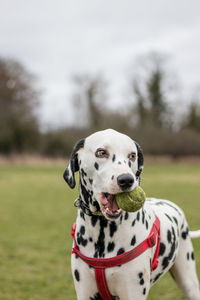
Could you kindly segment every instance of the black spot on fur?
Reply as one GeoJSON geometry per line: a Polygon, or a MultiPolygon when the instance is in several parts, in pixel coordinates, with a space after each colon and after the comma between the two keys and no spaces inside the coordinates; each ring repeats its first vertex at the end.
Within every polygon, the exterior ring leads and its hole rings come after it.
{"type": "Polygon", "coordinates": [[[142,278],[143,277],[143,273],[141,272],[138,274],[139,278],[142,278]]]}
{"type": "Polygon", "coordinates": [[[103,299],[99,293],[95,294],[92,298],[91,296],[89,300],[103,300],[103,299]]]}
{"type": "Polygon", "coordinates": [[[121,163],[122,162],[118,161],[118,164],[121,165],[121,163]]]}
{"type": "Polygon", "coordinates": [[[112,175],[111,180],[115,179],[114,178],[114,175],[112,175]]]}
{"type": "Polygon", "coordinates": [[[115,153],[114,155],[113,153],[112,162],[114,162],[116,158],[116,157],[115,153]]]}
{"type": "Polygon", "coordinates": [[[173,221],[169,215],[165,213],[165,215],[172,223],[173,221]]]}
{"type": "Polygon", "coordinates": [[[189,232],[189,231],[188,227],[187,227],[185,232],[182,232],[182,237],[185,241],[187,239],[189,232]]]}
{"type": "Polygon", "coordinates": [[[170,261],[172,261],[173,257],[176,247],[176,240],[175,231],[173,227],[172,228],[172,234],[173,238],[171,248],[168,256],[164,257],[162,264],[163,268],[164,269],[168,267],[170,261]]]}
{"type": "Polygon", "coordinates": [[[148,231],[148,223],[147,219],[145,223],[146,224],[146,228],[148,231]]]}
{"type": "Polygon", "coordinates": [[[81,168],[80,172],[82,177],[87,177],[87,173],[85,172],[83,168],[81,168]]]}
{"type": "Polygon", "coordinates": [[[100,207],[98,202],[96,200],[92,202],[92,205],[96,207],[96,211],[100,211],[100,207]]]}
{"type": "Polygon", "coordinates": [[[128,212],[125,212],[125,214],[124,219],[127,220],[129,216],[128,212]]]}
{"type": "Polygon", "coordinates": [[[98,217],[93,215],[92,217],[91,215],[91,223],[94,228],[97,222],[98,218],[98,217]]]}
{"type": "Polygon", "coordinates": [[[131,169],[131,163],[129,159],[128,165],[131,169]]]}
{"type": "Polygon", "coordinates": [[[145,279],[141,278],[140,283],[140,285],[143,285],[144,284],[144,280],[145,279]]]}
{"type": "Polygon", "coordinates": [[[131,245],[134,246],[136,242],[136,236],[134,235],[131,241],[131,245]]]}
{"type": "Polygon", "coordinates": [[[74,275],[77,281],[79,282],[80,280],[80,275],[78,270],[76,268],[74,271],[74,275]]]}
{"type": "Polygon", "coordinates": [[[92,242],[93,242],[93,241],[92,237],[89,237],[89,241],[92,242]]]}
{"type": "Polygon", "coordinates": [[[161,242],[160,245],[159,256],[162,256],[165,252],[166,248],[165,244],[161,242]]]}
{"type": "Polygon", "coordinates": [[[146,288],[144,288],[143,291],[143,295],[147,294],[146,293],[146,288]]]}
{"type": "Polygon", "coordinates": [[[190,255],[187,251],[187,260],[191,259],[190,258],[190,255]]]}
{"type": "Polygon", "coordinates": [[[89,178],[89,181],[92,186],[93,181],[94,180],[89,178]]]}
{"type": "Polygon", "coordinates": [[[84,247],[87,245],[88,241],[87,239],[84,239],[82,234],[80,233],[82,232],[78,232],[77,235],[77,241],[78,245],[82,245],[84,247]]]}
{"type": "Polygon", "coordinates": [[[85,220],[85,216],[82,210],[80,212],[80,217],[84,220],[85,220]]]}
{"type": "Polygon", "coordinates": [[[107,251],[110,252],[114,250],[115,246],[114,242],[109,242],[108,246],[107,247],[107,251]]]}
{"type": "Polygon", "coordinates": [[[97,162],[95,162],[94,166],[97,171],[99,168],[99,166],[97,162]]]}
{"type": "Polygon", "coordinates": [[[134,219],[132,223],[132,226],[134,226],[136,222],[136,219],[134,219]]]}
{"type": "Polygon", "coordinates": [[[120,248],[117,252],[117,255],[119,255],[125,252],[124,248],[120,248]]]}
{"type": "Polygon", "coordinates": [[[80,232],[83,236],[85,233],[85,227],[83,226],[81,226],[80,231],[80,232]]]}
{"type": "Polygon", "coordinates": [[[137,221],[141,220],[140,219],[140,212],[138,212],[137,215],[137,221]]]}
{"type": "Polygon", "coordinates": [[[175,222],[177,226],[178,224],[178,222],[176,217],[173,217],[173,218],[175,222]]]}
{"type": "Polygon", "coordinates": [[[195,259],[193,250],[191,254],[191,259],[194,260],[195,259]]]}
{"type": "Polygon", "coordinates": [[[153,281],[154,282],[156,282],[160,277],[163,273],[160,273],[156,275],[153,281]]]}
{"type": "Polygon", "coordinates": [[[142,208],[142,222],[144,225],[145,215],[144,210],[142,208]]]}
{"type": "Polygon", "coordinates": [[[169,229],[167,232],[167,239],[170,244],[171,242],[171,233],[169,229]]]}
{"type": "Polygon", "coordinates": [[[117,226],[115,222],[111,222],[109,226],[110,232],[110,237],[114,237],[113,236],[117,229],[117,226]]]}

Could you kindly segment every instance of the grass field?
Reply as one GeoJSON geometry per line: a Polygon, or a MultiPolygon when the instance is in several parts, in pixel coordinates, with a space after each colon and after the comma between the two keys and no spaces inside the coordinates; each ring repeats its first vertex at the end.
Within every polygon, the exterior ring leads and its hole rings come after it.
{"type": "MultiPolygon", "coordinates": [[[[73,206],[73,201],[77,195],[77,190],[72,191],[67,186],[62,178],[63,168],[54,166],[35,167],[0,166],[0,209],[1,213],[0,226],[0,300],[76,300],[70,268],[71,239],[70,235],[71,227],[76,215],[76,210],[73,206]]],[[[142,185],[147,195],[166,198],[175,202],[183,208],[192,230],[200,228],[200,164],[151,164],[146,166],[142,178],[142,185]]],[[[180,300],[185,298],[177,288],[170,276],[167,273],[152,289],[147,300],[172,299],[180,300]]],[[[200,277],[200,240],[195,240],[194,244],[199,279],[200,277]]]]}

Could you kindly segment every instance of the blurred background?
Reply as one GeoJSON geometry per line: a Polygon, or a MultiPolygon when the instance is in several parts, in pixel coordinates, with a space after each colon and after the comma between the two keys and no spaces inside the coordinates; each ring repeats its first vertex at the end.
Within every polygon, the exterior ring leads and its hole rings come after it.
{"type": "MultiPolygon", "coordinates": [[[[112,128],[129,135],[140,144],[145,155],[145,169],[142,176],[142,183],[147,195],[169,199],[177,203],[185,212],[192,229],[199,229],[200,193],[199,189],[200,175],[200,22],[199,14],[200,2],[180,0],[171,3],[167,0],[131,1],[110,1],[18,0],[0,0],[0,203],[2,215],[0,222],[0,299],[25,300],[76,299],[70,269],[70,259],[71,247],[70,230],[76,215],[72,202],[78,195],[77,188],[73,191],[67,189],[62,177],[63,170],[75,143],[95,131],[108,128],[112,128]]],[[[148,299],[179,299],[185,299],[168,274],[153,288],[148,299]]],[[[199,241],[194,241],[197,263],[197,270],[200,277],[200,268],[199,241]]]]}
{"type": "Polygon", "coordinates": [[[200,4],[195,0],[190,4],[186,1],[177,1],[172,5],[165,1],[142,1],[138,3],[130,1],[86,1],[82,3],[65,1],[27,1],[23,0],[13,1],[1,1],[0,20],[0,126],[0,153],[6,155],[27,153],[51,156],[68,156],[76,140],[94,131],[112,127],[131,136],[141,144],[145,153],[167,155],[175,157],[186,155],[200,155],[200,71],[199,64],[200,48],[199,33],[200,27],[199,12],[200,4]]]}

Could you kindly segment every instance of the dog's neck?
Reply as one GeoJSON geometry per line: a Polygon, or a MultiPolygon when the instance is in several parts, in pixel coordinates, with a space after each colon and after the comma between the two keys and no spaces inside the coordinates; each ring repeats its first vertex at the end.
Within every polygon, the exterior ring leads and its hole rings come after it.
{"type": "Polygon", "coordinates": [[[95,200],[91,183],[84,184],[81,179],[81,176],[80,178],[79,191],[80,207],[82,208],[83,212],[91,216],[94,215],[102,215],[101,212],[100,207],[97,201],[95,200]]]}

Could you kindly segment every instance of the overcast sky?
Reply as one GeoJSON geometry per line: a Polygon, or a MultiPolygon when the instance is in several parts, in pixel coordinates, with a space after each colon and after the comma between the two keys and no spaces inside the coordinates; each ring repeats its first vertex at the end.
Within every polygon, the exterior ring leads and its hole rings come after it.
{"type": "Polygon", "coordinates": [[[43,91],[42,103],[40,113],[43,124],[53,124],[58,125],[72,121],[73,115],[70,106],[71,84],[70,79],[73,74],[85,72],[103,73],[111,85],[112,106],[118,105],[122,103],[127,82],[127,72],[132,61],[140,55],[144,55],[151,51],[156,51],[170,55],[170,64],[180,79],[186,92],[190,91],[200,84],[200,1],[177,0],[172,2],[167,0],[142,0],[138,1],[128,0],[100,0],[69,1],[65,0],[0,0],[0,55],[19,59],[26,67],[30,71],[36,74],[39,79],[39,84],[43,91]]]}

